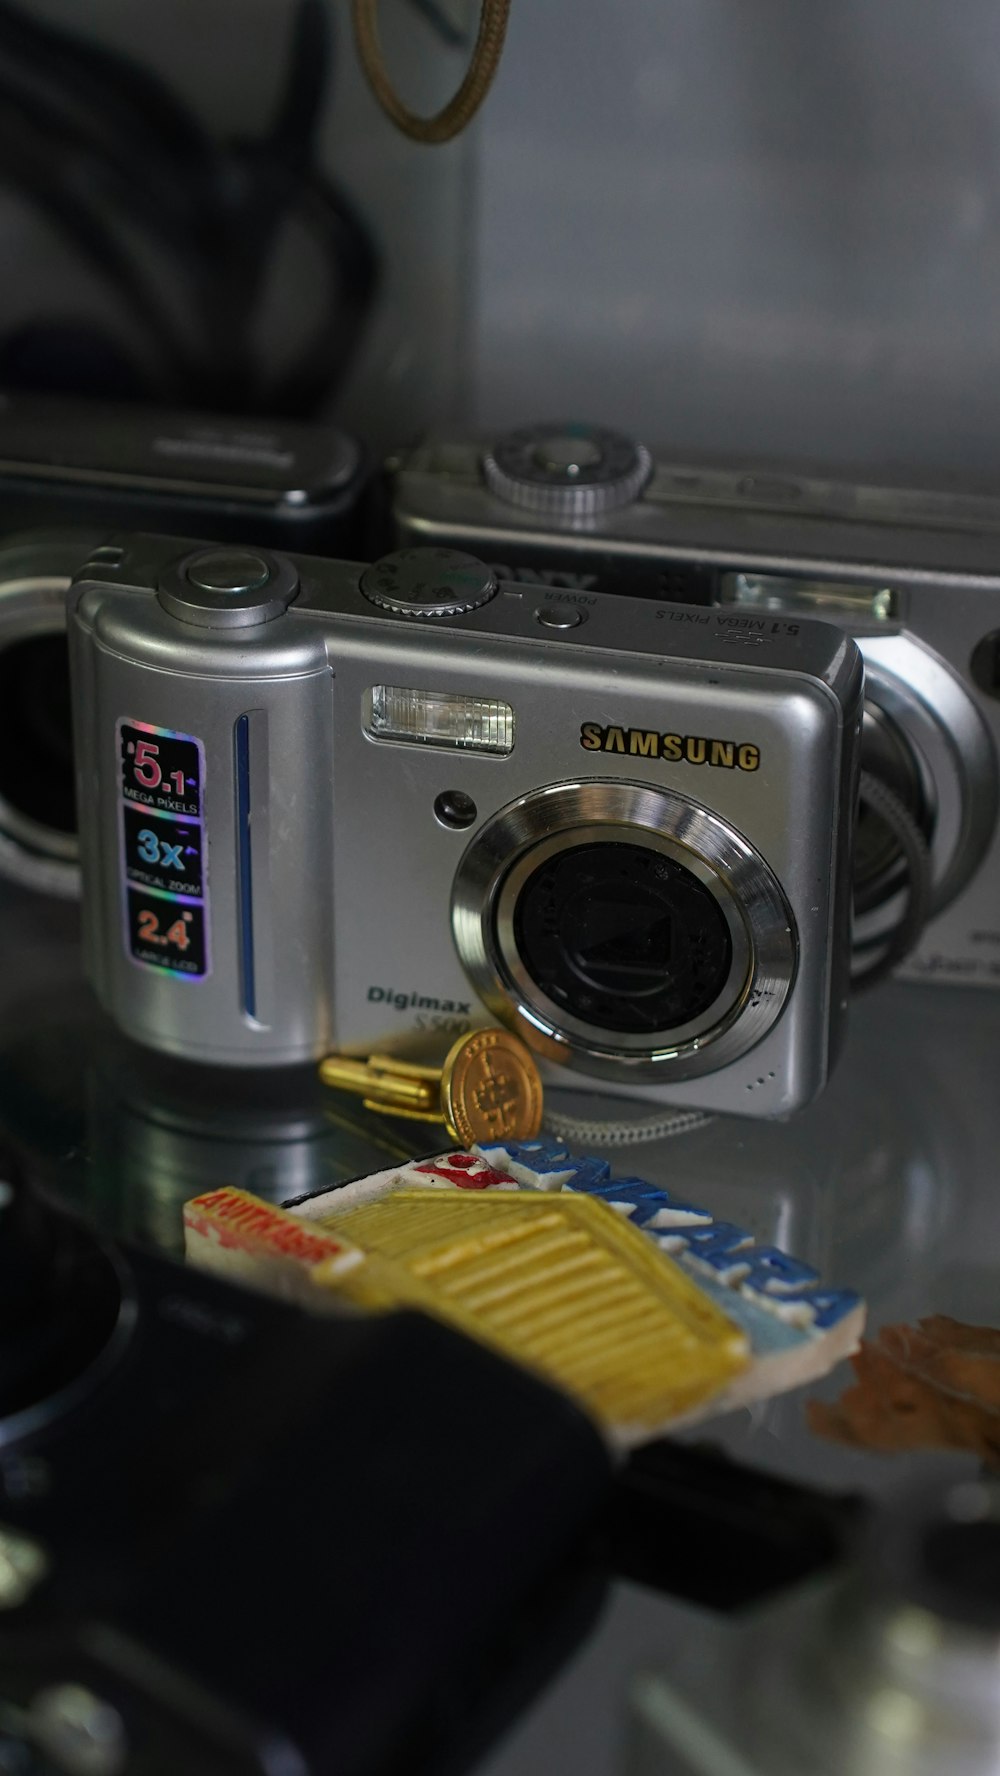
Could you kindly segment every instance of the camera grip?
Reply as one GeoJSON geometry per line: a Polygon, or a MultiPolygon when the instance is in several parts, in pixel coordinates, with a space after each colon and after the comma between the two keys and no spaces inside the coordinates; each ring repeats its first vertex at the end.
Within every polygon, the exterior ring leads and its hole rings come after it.
{"type": "Polygon", "coordinates": [[[311,1060],[330,1045],[332,910],[329,902],[333,753],[333,682],[322,643],[308,623],[271,622],[233,631],[196,629],[122,587],[85,588],[76,597],[70,624],[84,900],[84,949],[86,970],[104,1006],[129,1035],[179,1056],[226,1065],[263,1066],[311,1060]]]}

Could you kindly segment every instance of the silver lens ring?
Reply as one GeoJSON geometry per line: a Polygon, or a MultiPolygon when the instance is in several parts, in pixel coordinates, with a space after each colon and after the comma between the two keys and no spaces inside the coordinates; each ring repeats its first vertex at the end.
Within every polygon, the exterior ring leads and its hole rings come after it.
{"type": "Polygon", "coordinates": [[[454,942],[471,983],[492,1014],[549,1058],[595,1077],[647,1085],[683,1081],[717,1071],[757,1044],[781,1014],[794,978],[797,949],[793,916],[775,875],[742,836],[719,817],[674,791],[626,782],[595,780],[554,785],[534,791],[499,811],[479,831],[460,861],[453,888],[451,914],[454,942]],[[727,977],[712,1002],[687,1024],[639,1036],[600,1028],[556,1006],[528,971],[513,934],[519,896],[538,869],[564,851],[604,841],[653,850],[681,865],[712,895],[729,935],[732,955],[727,977]]]}
{"type": "Polygon", "coordinates": [[[1000,801],[997,761],[990,734],[972,696],[952,668],[913,636],[901,635],[858,638],[865,661],[867,698],[893,723],[910,749],[924,780],[925,796],[934,821],[930,842],[932,877],[932,916],[950,903],[973,876],[993,840],[1000,801]]]}

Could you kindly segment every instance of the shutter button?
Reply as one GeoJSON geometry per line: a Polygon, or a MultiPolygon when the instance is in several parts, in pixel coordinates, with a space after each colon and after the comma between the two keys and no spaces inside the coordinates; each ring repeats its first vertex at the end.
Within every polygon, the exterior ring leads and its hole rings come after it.
{"type": "Polygon", "coordinates": [[[269,563],[260,555],[243,551],[213,550],[194,557],[187,563],[186,576],[191,585],[206,592],[236,594],[255,591],[266,585],[271,577],[269,563]]]}
{"type": "Polygon", "coordinates": [[[264,624],[283,614],[299,591],[298,577],[290,560],[279,555],[236,548],[201,548],[172,565],[162,574],[158,594],[160,605],[174,617],[200,628],[242,628],[264,624]]]}

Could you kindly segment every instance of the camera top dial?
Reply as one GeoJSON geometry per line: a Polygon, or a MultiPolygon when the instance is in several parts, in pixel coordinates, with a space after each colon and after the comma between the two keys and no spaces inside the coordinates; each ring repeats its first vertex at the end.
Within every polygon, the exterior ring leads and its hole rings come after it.
{"type": "Polygon", "coordinates": [[[361,576],[360,591],[370,602],[393,614],[409,617],[432,618],[458,615],[478,608],[492,600],[499,586],[494,574],[477,558],[458,550],[439,548],[402,549],[381,558],[361,576]]]}
{"type": "Polygon", "coordinates": [[[554,423],[521,428],[500,439],[482,458],[483,475],[491,491],[503,500],[539,513],[571,520],[584,520],[633,502],[652,475],[652,458],[643,445],[610,429],[576,423],[554,423]]]}

